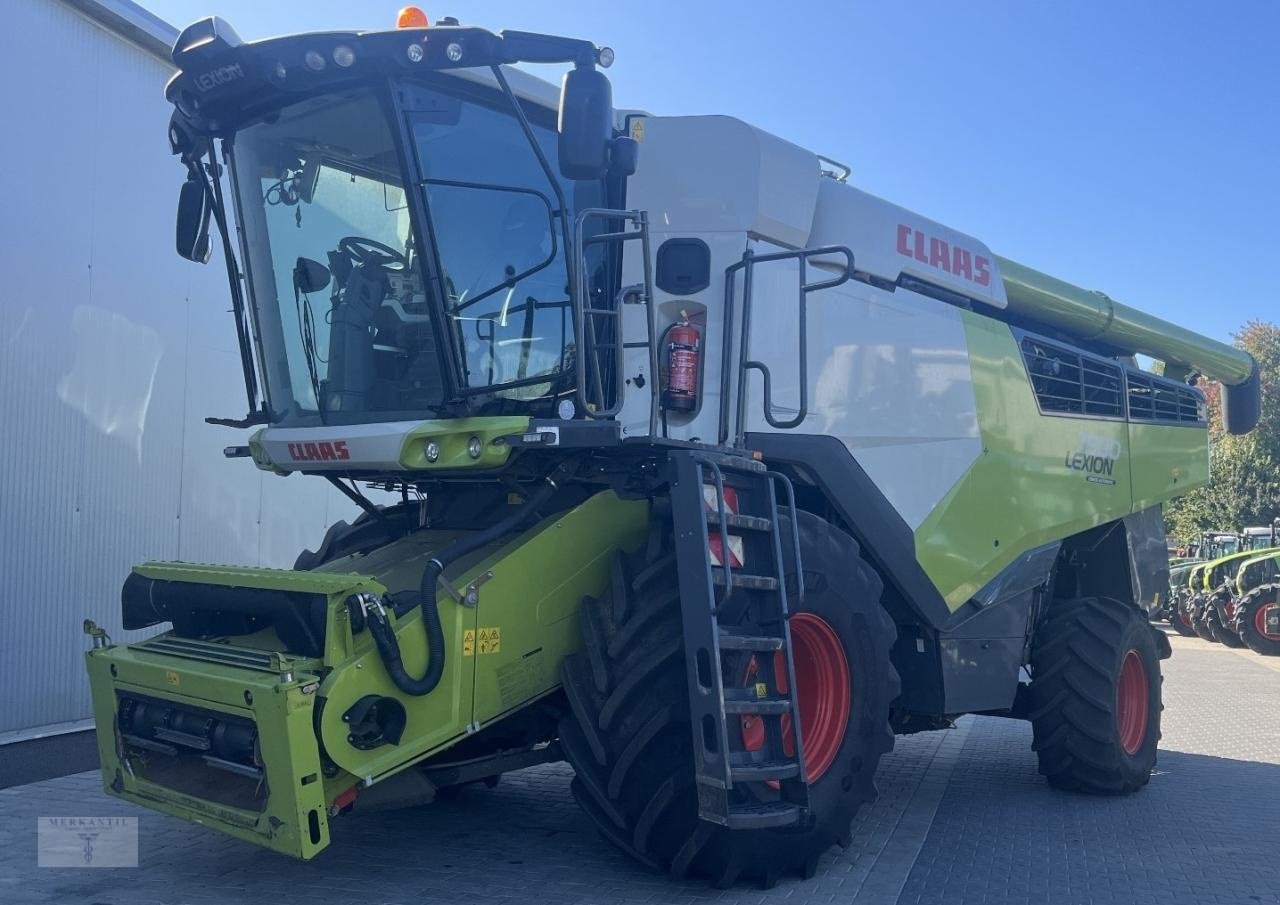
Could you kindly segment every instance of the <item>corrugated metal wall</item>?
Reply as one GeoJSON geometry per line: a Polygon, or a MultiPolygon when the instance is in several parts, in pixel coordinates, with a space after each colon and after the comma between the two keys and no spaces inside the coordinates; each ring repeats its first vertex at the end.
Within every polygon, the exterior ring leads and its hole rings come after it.
{"type": "Polygon", "coordinates": [[[168,153],[163,86],[171,71],[164,63],[55,0],[10,0],[3,5],[8,40],[0,57],[0,84],[5,85],[0,163],[0,444],[5,465],[0,481],[0,575],[5,623],[0,633],[0,741],[89,717],[90,709],[81,653],[86,645],[80,623],[89,616],[120,639],[118,590],[132,563],[154,558],[288,567],[299,549],[317,544],[328,522],[349,517],[354,507],[320,480],[266,476],[245,460],[224,460],[220,451],[246,434],[203,424],[205,415],[242,416],[245,402],[222,262],[216,258],[203,268],[173,254],[173,210],[184,171],[168,153]]]}

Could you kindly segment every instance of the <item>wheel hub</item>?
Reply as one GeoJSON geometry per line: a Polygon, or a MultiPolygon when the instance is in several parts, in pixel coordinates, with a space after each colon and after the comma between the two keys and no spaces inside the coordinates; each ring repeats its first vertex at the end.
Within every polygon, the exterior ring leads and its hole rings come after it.
{"type": "MultiPolygon", "coordinates": [[[[805,760],[809,781],[814,783],[829,769],[839,751],[851,712],[852,689],[847,658],[838,634],[826,620],[812,613],[798,613],[789,621],[805,760]]],[[[744,748],[749,751],[760,750],[765,742],[765,728],[761,717],[749,715],[741,717],[741,728],[744,748]]],[[[781,716],[782,748],[788,756],[795,757],[795,743],[791,715],[781,716]]],[[[774,655],[774,674],[778,676],[779,694],[788,693],[784,656],[780,652],[774,655]]],[[[758,671],[754,662],[747,669],[747,682],[753,681],[758,671]]]]}
{"type": "Polygon", "coordinates": [[[1275,641],[1280,641],[1280,632],[1269,630],[1267,623],[1269,614],[1277,609],[1280,609],[1280,604],[1268,604],[1258,608],[1255,612],[1254,619],[1254,625],[1259,634],[1268,640],[1275,641]]]}
{"type": "Polygon", "coordinates": [[[1127,754],[1134,755],[1141,749],[1146,737],[1148,714],[1149,685],[1145,666],[1139,653],[1134,649],[1129,649],[1122,662],[1117,689],[1116,721],[1120,744],[1127,754]]]}

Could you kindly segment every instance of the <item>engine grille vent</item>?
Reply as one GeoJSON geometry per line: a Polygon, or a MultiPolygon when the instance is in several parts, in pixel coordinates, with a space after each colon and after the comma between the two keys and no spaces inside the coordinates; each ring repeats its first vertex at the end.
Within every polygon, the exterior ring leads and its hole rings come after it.
{"type": "Polygon", "coordinates": [[[1035,394],[1042,412],[1116,418],[1124,418],[1122,369],[1117,365],[1030,337],[1022,339],[1022,352],[1035,394]]]}

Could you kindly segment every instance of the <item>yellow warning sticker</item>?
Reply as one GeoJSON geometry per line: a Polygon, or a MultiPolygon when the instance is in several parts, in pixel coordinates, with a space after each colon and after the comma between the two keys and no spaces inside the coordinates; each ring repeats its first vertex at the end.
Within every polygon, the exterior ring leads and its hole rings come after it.
{"type": "Polygon", "coordinates": [[[630,138],[641,143],[644,139],[645,129],[645,120],[642,118],[633,118],[630,123],[630,138]]]}
{"type": "Polygon", "coordinates": [[[475,651],[476,633],[474,629],[468,629],[464,631],[463,646],[463,656],[473,656],[475,651]]]}
{"type": "Polygon", "coordinates": [[[174,671],[166,671],[165,678],[166,683],[172,686],[180,686],[180,675],[174,671]]]}
{"type": "Polygon", "coordinates": [[[755,692],[758,699],[763,699],[768,697],[768,691],[767,684],[763,682],[757,682],[755,685],[755,692]]]}
{"type": "Polygon", "coordinates": [[[478,631],[476,638],[477,653],[481,655],[499,653],[501,642],[501,627],[481,627],[478,631]]]}

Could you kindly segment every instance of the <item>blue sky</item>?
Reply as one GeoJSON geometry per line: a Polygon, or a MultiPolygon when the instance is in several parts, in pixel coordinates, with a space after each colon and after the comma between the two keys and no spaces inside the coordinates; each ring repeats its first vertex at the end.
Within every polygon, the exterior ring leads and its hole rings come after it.
{"type": "MultiPolygon", "coordinates": [[[[654,0],[630,4],[568,0],[547,4],[498,0],[422,5],[432,19],[451,14],[470,24],[580,36],[615,48],[614,103],[660,114],[731,114],[853,167],[854,184],[982,239],[996,252],[1224,340],[1249,318],[1280,319],[1280,292],[1268,274],[1280,264],[1280,3],[1074,2],[807,2],[776,4],[654,0]]],[[[178,26],[208,14],[223,15],[246,40],[297,31],[390,26],[401,3],[345,0],[142,0],[144,6],[178,26]]]]}

